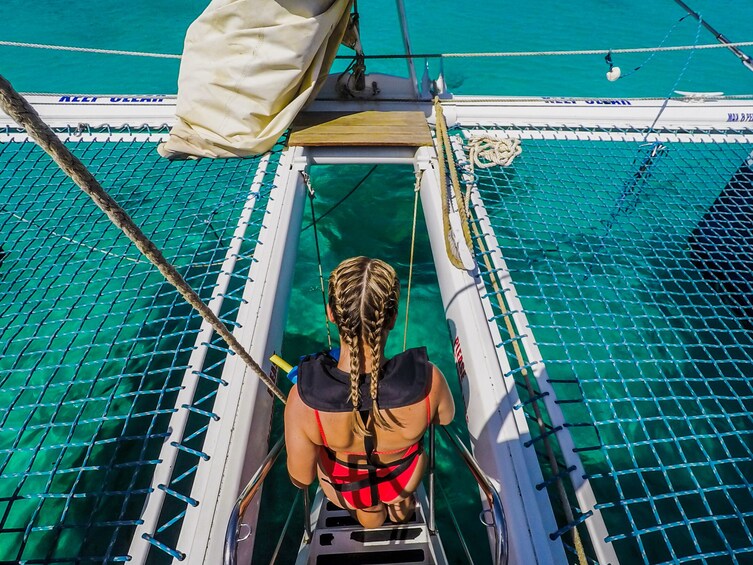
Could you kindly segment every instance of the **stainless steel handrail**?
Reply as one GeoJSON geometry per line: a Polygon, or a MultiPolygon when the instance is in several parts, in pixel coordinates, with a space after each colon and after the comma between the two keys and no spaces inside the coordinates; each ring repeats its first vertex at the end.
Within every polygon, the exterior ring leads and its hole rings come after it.
{"type": "Polygon", "coordinates": [[[284,436],[275,443],[263,461],[261,465],[250,480],[236,501],[228,521],[223,552],[223,565],[236,565],[236,556],[238,541],[240,522],[248,506],[260,488],[264,480],[282,451],[284,447],[284,436]]]}
{"type": "MultiPolygon", "coordinates": [[[[462,457],[487,499],[492,516],[495,541],[493,560],[494,565],[506,565],[508,561],[509,548],[507,526],[503,507],[498,493],[473,456],[458,437],[447,427],[441,425],[441,428],[455,449],[462,457]]],[[[433,464],[434,440],[434,434],[430,432],[431,450],[431,459],[433,464]]],[[[433,489],[430,489],[430,511],[433,515],[433,489]]],[[[433,475],[433,467],[430,471],[430,479],[433,475]]]]}
{"type": "MultiPolygon", "coordinates": [[[[508,535],[504,511],[498,493],[473,456],[458,437],[446,427],[441,426],[443,431],[464,461],[487,498],[492,517],[495,541],[493,560],[494,565],[506,565],[508,561],[508,535]]],[[[223,565],[236,565],[240,521],[249,505],[259,490],[263,482],[285,446],[284,437],[279,439],[271,449],[236,501],[228,521],[223,552],[223,565]]],[[[433,534],[436,527],[434,521],[434,487],[435,433],[433,425],[429,431],[431,449],[430,453],[429,488],[429,527],[433,534]]],[[[304,488],[304,519],[305,541],[311,540],[311,529],[308,490],[304,488]]]]}
{"type": "Polygon", "coordinates": [[[310,502],[309,489],[304,487],[303,492],[304,516],[304,543],[309,544],[313,537],[313,533],[311,523],[311,509],[310,502]]]}
{"type": "Polygon", "coordinates": [[[435,426],[430,424],[429,431],[429,439],[430,443],[429,460],[428,492],[429,506],[428,527],[429,531],[432,535],[437,533],[435,515],[435,504],[434,506],[435,491],[435,426]]]}

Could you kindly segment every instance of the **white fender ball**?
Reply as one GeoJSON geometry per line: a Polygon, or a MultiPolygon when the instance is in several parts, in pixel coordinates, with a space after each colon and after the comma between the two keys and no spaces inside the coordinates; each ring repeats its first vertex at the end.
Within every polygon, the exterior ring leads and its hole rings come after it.
{"type": "Polygon", "coordinates": [[[613,82],[619,79],[621,75],[621,71],[620,67],[615,66],[609,70],[606,74],[606,78],[610,81],[613,82]]]}

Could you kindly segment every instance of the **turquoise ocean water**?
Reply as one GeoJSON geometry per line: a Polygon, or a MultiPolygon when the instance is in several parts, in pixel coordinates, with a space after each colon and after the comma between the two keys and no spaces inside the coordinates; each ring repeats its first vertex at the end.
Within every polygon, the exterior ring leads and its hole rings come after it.
{"type": "MultiPolygon", "coordinates": [[[[658,46],[684,13],[672,0],[651,1],[601,0],[516,2],[489,1],[470,9],[449,0],[439,0],[428,5],[422,2],[405,2],[415,53],[428,53],[608,49],[658,46]]],[[[34,4],[33,16],[26,1],[5,0],[0,8],[4,24],[1,40],[180,54],[186,28],[207,3],[199,0],[152,2],[146,0],[85,2],[42,0],[34,4]]],[[[616,96],[666,96],[673,85],[688,53],[657,54],[638,74],[611,84],[604,79],[605,65],[602,56],[459,60],[447,62],[448,85],[457,93],[525,95],[616,96]]],[[[172,93],[176,90],[178,61],[54,52],[5,47],[0,48],[1,72],[21,90],[31,92],[172,93]]],[[[743,73],[739,61],[724,49],[695,53],[690,67],[677,87],[682,90],[722,90],[729,94],[753,93],[753,73],[743,73]]],[[[360,2],[364,45],[367,54],[402,53],[395,3],[386,0],[360,2]]],[[[690,5],[732,41],[750,40],[753,5],[743,0],[694,0],[690,5]]],[[[676,27],[667,45],[694,44],[697,23],[689,17],[676,27]]],[[[646,53],[616,56],[615,61],[625,72],[648,59],[646,53]]],[[[403,73],[403,63],[393,61],[378,68],[403,73]]],[[[699,43],[714,43],[714,37],[702,30],[699,43]]]]}
{"type": "MultiPolygon", "coordinates": [[[[524,3],[488,2],[470,9],[459,9],[456,2],[442,0],[432,3],[406,2],[415,53],[438,53],[596,49],[658,46],[673,27],[667,45],[714,43],[714,38],[689,17],[672,1],[649,2],[582,0],[576,4],[548,1],[524,3]]],[[[727,49],[686,53],[616,55],[613,60],[625,73],[642,64],[638,72],[613,84],[604,78],[607,67],[602,56],[447,60],[444,67],[450,90],[462,94],[634,97],[668,95],[672,90],[723,91],[728,94],[753,94],[753,77],[727,49]]],[[[207,2],[194,0],[162,2],[105,0],[95,3],[39,0],[30,12],[29,2],[5,0],[0,8],[4,24],[0,40],[179,54],[187,25],[200,13],[207,2]]],[[[406,281],[412,207],[412,171],[401,167],[355,167],[320,168],[313,172],[317,215],[326,212],[360,182],[360,188],[320,223],[323,267],[328,272],[342,258],[356,254],[378,255],[393,263],[406,281]]],[[[23,92],[169,94],[176,92],[178,61],[73,53],[0,46],[0,73],[23,92]]],[[[419,226],[408,345],[428,344],[432,357],[450,378],[454,368],[426,235],[419,226]]],[[[318,349],[325,340],[312,230],[304,229],[283,354],[290,358],[318,349]]],[[[360,2],[364,46],[367,54],[390,54],[403,52],[394,2],[360,2]]],[[[753,3],[737,0],[694,0],[689,4],[732,41],[753,40],[753,3]]],[[[451,502],[465,522],[476,513],[473,489],[452,489],[451,502]]],[[[284,508],[292,492],[278,476],[279,489],[268,489],[266,497],[272,508],[284,508]]],[[[369,70],[405,74],[405,65],[400,61],[369,62],[369,70]]],[[[393,353],[403,346],[401,323],[389,343],[393,353]]],[[[470,533],[473,548],[484,547],[482,535],[470,533]]],[[[303,222],[306,229],[310,212],[307,207],[303,222]]],[[[753,47],[742,49],[753,54],[753,47]]]]}

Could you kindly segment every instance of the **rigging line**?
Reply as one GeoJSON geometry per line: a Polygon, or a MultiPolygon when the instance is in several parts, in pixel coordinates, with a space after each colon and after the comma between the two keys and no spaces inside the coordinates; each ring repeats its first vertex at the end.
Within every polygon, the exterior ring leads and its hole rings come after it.
{"type": "MultiPolygon", "coordinates": [[[[359,189],[363,184],[370,176],[374,172],[378,165],[374,165],[362,179],[345,195],[336,203],[326,211],[317,218],[316,217],[316,221],[320,221],[328,215],[333,211],[359,189]]],[[[314,226],[314,221],[306,226],[301,230],[302,232],[314,226]]]]}
{"type": "MultiPolygon", "coordinates": [[[[657,53],[658,52],[654,51],[640,64],[633,68],[633,70],[620,76],[620,79],[623,79],[633,74],[642,68],[655,58],[657,53]]],[[[674,31],[689,15],[685,15],[672,25],[659,45],[659,48],[663,47],[674,31]]],[[[610,55],[607,55],[608,63],[610,55]]]]}
{"type": "Polygon", "coordinates": [[[156,58],[173,59],[181,59],[182,55],[160,53],[104,49],[79,47],[48,44],[31,43],[8,41],[0,41],[0,46],[6,46],[53,50],[116,55],[132,56],[156,58]]]}
{"type": "Polygon", "coordinates": [[[702,18],[699,14],[693,10],[681,0],[674,0],[677,4],[685,10],[689,15],[693,17],[710,32],[714,35],[717,40],[721,43],[723,47],[727,47],[732,53],[736,55],[749,70],[753,71],[753,60],[750,56],[738,49],[736,45],[729,41],[723,34],[719,32],[702,18]]]}
{"type": "Polygon", "coordinates": [[[155,265],[168,282],[173,285],[184,298],[213,328],[226,343],[282,402],[286,403],[285,395],[256,362],[218,316],[208,307],[157,247],[133,221],[127,213],[106,191],[80,160],[66,147],[23,96],[19,94],[7,80],[0,75],[0,107],[5,113],[26,130],[29,136],[56,162],[63,172],[73,180],[135,245],[146,258],[155,265]]]}
{"type": "Polygon", "coordinates": [[[296,489],[296,493],[286,520],[276,546],[268,565],[275,565],[285,537],[289,528],[297,503],[301,493],[301,489],[296,489]]]}
{"type": "Polygon", "coordinates": [[[469,565],[476,565],[470,553],[470,551],[466,541],[463,535],[451,502],[441,482],[437,480],[437,484],[447,506],[451,520],[466,558],[469,565]]]}
{"type": "MultiPolygon", "coordinates": [[[[696,45],[690,45],[609,49],[534,51],[504,52],[433,53],[407,55],[401,54],[363,55],[365,59],[446,58],[475,58],[508,57],[559,56],[574,56],[618,54],[635,53],[666,52],[699,49],[735,48],[753,46],[753,40],[744,42],[733,42],[696,45]]],[[[182,55],[176,54],[119,50],[80,47],[9,41],[0,41],[0,46],[16,47],[116,55],[171,59],[181,60],[182,55]]],[[[336,59],[351,60],[352,56],[337,56],[336,59]]]]}
{"type": "MultiPolygon", "coordinates": [[[[607,49],[577,50],[529,51],[505,52],[433,53],[416,54],[408,55],[401,54],[365,55],[365,59],[400,59],[408,57],[413,58],[476,58],[509,57],[558,56],[574,56],[597,55],[618,54],[679,51],[698,49],[712,49],[738,47],[753,46],[753,41],[722,44],[717,43],[697,45],[685,45],[661,47],[650,47],[607,49]]],[[[346,56],[338,56],[337,59],[350,59],[346,56]]]]}
{"type": "MultiPolygon", "coordinates": [[[[695,51],[690,51],[683,67],[680,71],[669,93],[665,98],[660,109],[657,114],[653,122],[647,131],[644,137],[644,143],[646,143],[649,135],[653,132],[655,127],[666,108],[670,100],[672,92],[674,92],[689,66],[693,55],[695,51]]],[[[703,22],[702,18],[698,15],[698,24],[696,32],[695,41],[697,43],[699,39],[701,29],[703,22]]]]}
{"type": "Polygon", "coordinates": [[[416,177],[414,191],[413,224],[412,225],[408,282],[407,291],[403,349],[407,349],[407,341],[409,318],[410,304],[414,258],[416,235],[418,202],[423,172],[421,169],[416,172],[416,177]]]}
{"type": "Polygon", "coordinates": [[[306,171],[300,171],[308,192],[311,208],[312,224],[314,228],[314,237],[319,275],[320,286],[322,298],[324,314],[324,321],[326,330],[329,350],[332,350],[332,342],[327,311],[327,302],[325,289],[319,241],[314,206],[315,192],[310,182],[310,177],[306,171]]]}

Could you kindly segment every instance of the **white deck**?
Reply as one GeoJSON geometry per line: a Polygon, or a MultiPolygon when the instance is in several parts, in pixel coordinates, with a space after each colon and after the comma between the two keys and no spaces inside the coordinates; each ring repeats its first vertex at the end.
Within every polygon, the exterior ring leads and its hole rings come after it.
{"type": "MultiPolygon", "coordinates": [[[[598,99],[531,97],[502,97],[457,96],[443,101],[444,115],[451,126],[456,123],[486,125],[526,125],[571,128],[639,128],[651,125],[664,104],[664,99],[598,99]]],[[[26,97],[43,119],[52,127],[80,129],[82,138],[87,139],[86,128],[138,128],[143,125],[153,128],[172,125],[175,120],[176,96],[121,96],[107,95],[89,96],[68,94],[44,95],[34,94],[26,97]]],[[[736,99],[687,97],[669,101],[656,124],[656,129],[712,128],[721,131],[734,129],[753,121],[753,99],[736,99]]],[[[372,99],[346,101],[325,99],[316,100],[307,110],[312,111],[406,110],[421,109],[428,116],[433,115],[431,100],[416,101],[403,98],[407,92],[385,88],[381,95],[372,99]]],[[[0,128],[17,126],[0,111],[0,128]]],[[[325,91],[321,97],[330,95],[325,91]]]]}

